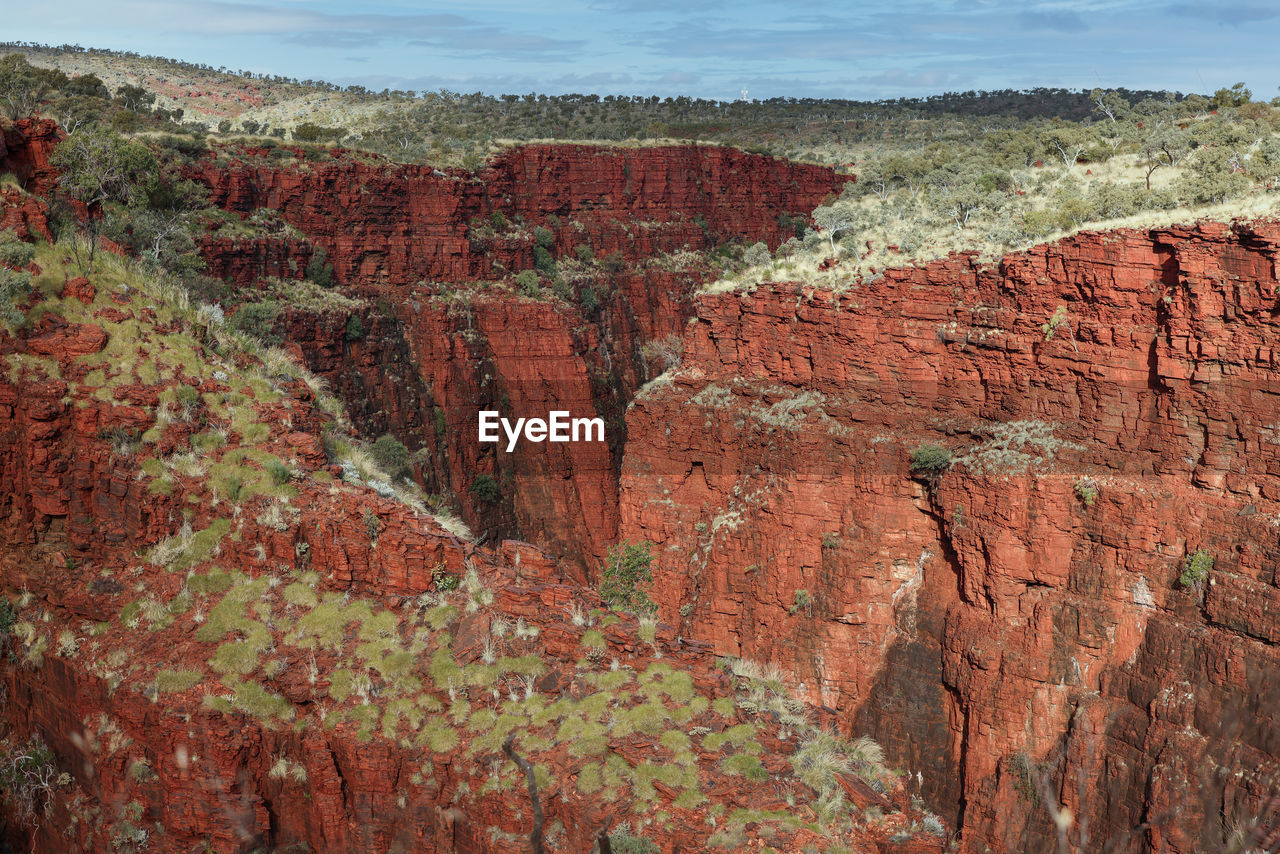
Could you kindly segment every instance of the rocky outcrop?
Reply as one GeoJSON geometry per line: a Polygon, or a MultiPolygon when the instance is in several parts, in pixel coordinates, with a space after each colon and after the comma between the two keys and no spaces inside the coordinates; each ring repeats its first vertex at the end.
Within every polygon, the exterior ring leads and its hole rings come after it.
{"type": "Polygon", "coordinates": [[[27,192],[45,197],[56,185],[58,176],[57,171],[49,162],[56,145],[66,136],[57,123],[51,120],[31,117],[17,120],[0,128],[0,174],[12,173],[27,192]]]}
{"type": "Polygon", "coordinates": [[[787,285],[700,299],[680,370],[643,389],[630,412],[621,490],[621,538],[659,543],[662,567],[653,585],[664,617],[723,653],[776,662],[795,676],[810,698],[837,708],[846,725],[878,736],[894,758],[933,771],[917,781],[927,800],[961,827],[968,847],[1030,851],[1053,843],[1041,782],[1087,824],[1087,850],[1109,838],[1160,851],[1218,850],[1275,789],[1280,750],[1268,721],[1280,687],[1280,657],[1275,644],[1278,493],[1277,404],[1265,390],[1276,382],[1277,225],[1190,227],[1080,235],[985,266],[963,255],[856,284],[840,295],[787,285]],[[910,451],[928,445],[950,448],[953,463],[938,475],[909,471],[910,451]],[[1196,552],[1214,561],[1206,579],[1180,579],[1196,552]]]}

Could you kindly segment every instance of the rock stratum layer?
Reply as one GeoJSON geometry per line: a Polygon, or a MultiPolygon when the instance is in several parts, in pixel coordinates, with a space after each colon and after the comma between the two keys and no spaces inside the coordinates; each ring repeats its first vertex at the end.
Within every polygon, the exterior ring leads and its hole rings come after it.
{"type": "Polygon", "coordinates": [[[878,738],[894,760],[929,771],[916,782],[931,805],[961,828],[968,849],[1049,850],[1055,835],[1041,800],[1058,797],[1086,823],[1085,851],[1109,841],[1131,849],[1177,852],[1219,850],[1276,792],[1280,734],[1272,719],[1280,696],[1280,542],[1280,401],[1276,400],[1279,226],[1193,227],[1080,235],[984,266],[963,255],[866,281],[839,295],[787,284],[700,298],[681,368],[644,389],[632,408],[622,480],[621,537],[661,544],[663,567],[654,584],[663,617],[722,653],[775,662],[793,675],[808,698],[838,709],[845,725],[878,738]],[[936,477],[908,471],[910,451],[928,444],[951,449],[952,465],[936,477]],[[1206,579],[1179,581],[1197,551],[1214,561],[1206,579]]]}

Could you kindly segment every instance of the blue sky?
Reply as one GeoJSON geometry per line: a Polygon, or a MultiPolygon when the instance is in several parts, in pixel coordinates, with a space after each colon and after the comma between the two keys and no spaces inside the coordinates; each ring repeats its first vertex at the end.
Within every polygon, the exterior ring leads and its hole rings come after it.
{"type": "Polygon", "coordinates": [[[723,99],[780,95],[868,99],[961,90],[1043,86],[1149,88],[1209,92],[1243,79],[1259,98],[1275,97],[1280,74],[1275,45],[1280,33],[1280,4],[1263,0],[1159,0],[1102,0],[922,2],[915,0],[789,3],[754,0],[480,0],[448,4],[386,0],[341,3],[324,0],[202,0],[174,3],[157,0],[59,0],[54,16],[42,4],[15,3],[6,11],[0,39],[62,44],[71,43],[169,56],[218,66],[382,87],[460,91],[686,95],[723,99]]]}

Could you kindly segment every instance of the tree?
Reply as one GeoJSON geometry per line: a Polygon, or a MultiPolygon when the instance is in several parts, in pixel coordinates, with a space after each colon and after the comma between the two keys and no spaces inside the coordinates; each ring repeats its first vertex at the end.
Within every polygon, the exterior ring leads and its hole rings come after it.
{"type": "Polygon", "coordinates": [[[1087,148],[1086,134],[1082,129],[1075,125],[1062,124],[1046,130],[1042,135],[1045,149],[1051,156],[1054,152],[1062,159],[1064,166],[1069,168],[1076,163],[1087,148]]]}
{"type": "Polygon", "coordinates": [[[116,99],[122,102],[127,109],[136,112],[147,112],[154,103],[156,95],[142,87],[130,84],[126,84],[118,88],[115,95],[116,99]]]}
{"type": "Polygon", "coordinates": [[[0,58],[0,98],[3,102],[9,117],[14,120],[33,114],[37,109],[42,99],[52,90],[66,84],[67,78],[62,72],[33,66],[20,54],[14,53],[0,58]]]}
{"type": "Polygon", "coordinates": [[[1130,112],[1130,105],[1126,100],[1113,90],[1104,90],[1096,88],[1090,92],[1090,99],[1094,106],[1094,111],[1103,115],[1114,124],[1119,118],[1123,118],[1130,112]]]}
{"type": "Polygon", "coordinates": [[[818,228],[826,232],[832,254],[836,251],[835,242],[836,236],[841,232],[849,230],[855,222],[855,215],[853,210],[845,204],[838,202],[829,206],[819,206],[813,213],[813,221],[818,228]]]}
{"type": "Polygon", "coordinates": [[[1252,102],[1252,92],[1246,86],[1245,82],[1238,82],[1229,88],[1221,88],[1214,93],[1210,103],[1214,110],[1229,107],[1239,107],[1252,102]]]}
{"type": "Polygon", "coordinates": [[[89,242],[87,257],[82,260],[77,249],[77,258],[82,274],[88,275],[92,270],[105,213],[103,209],[108,203],[138,200],[144,192],[144,183],[157,175],[157,163],[151,151],[140,143],[124,139],[105,128],[79,129],[60,143],[50,161],[61,171],[60,188],[67,195],[85,206],[86,214],[83,223],[89,242]]]}

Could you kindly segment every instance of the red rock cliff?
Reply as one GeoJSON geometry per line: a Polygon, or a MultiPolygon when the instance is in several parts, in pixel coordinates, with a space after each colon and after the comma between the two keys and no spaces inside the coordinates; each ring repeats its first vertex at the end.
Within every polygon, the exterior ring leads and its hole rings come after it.
{"type": "MultiPolygon", "coordinates": [[[[628,823],[666,854],[707,848],[714,836],[723,847],[798,852],[817,846],[918,854],[941,852],[945,827],[928,825],[898,779],[864,747],[858,758],[823,747],[819,773],[798,752],[811,740],[832,744],[819,730],[825,714],[718,668],[708,646],[678,638],[671,628],[602,612],[595,595],[566,584],[545,552],[517,541],[486,550],[451,536],[427,515],[325,458],[313,382],[277,359],[270,369],[226,336],[216,315],[166,304],[164,289],[131,275],[129,293],[114,288],[122,269],[67,287],[68,298],[15,336],[0,335],[0,592],[19,617],[0,639],[0,756],[38,735],[51,750],[49,786],[36,796],[37,813],[24,816],[13,798],[0,811],[0,838],[31,851],[249,851],[296,848],[322,852],[498,852],[524,849],[533,822],[528,790],[502,752],[507,743],[534,765],[550,851],[589,851],[597,832],[628,823]],[[784,727],[760,703],[786,710],[784,727]]],[[[40,257],[51,272],[58,257],[48,250],[40,257]]]]}
{"type": "MultiPolygon", "coordinates": [[[[394,433],[420,455],[419,475],[428,488],[453,496],[469,523],[496,536],[518,536],[540,542],[588,578],[616,533],[617,473],[625,440],[624,407],[655,364],[641,350],[646,342],[679,334],[693,309],[688,296],[713,270],[703,259],[661,261],[660,253],[706,248],[724,240],[782,242],[788,215],[803,215],[849,180],[830,171],[726,149],[694,146],[608,149],[557,145],[511,149],[477,174],[347,160],[291,168],[207,161],[201,173],[217,204],[242,213],[269,206],[327,250],[338,280],[356,284],[381,309],[361,314],[364,335],[355,343],[344,336],[346,316],[292,313],[281,328],[339,393],[366,434],[394,433]],[[617,252],[610,270],[595,268],[574,286],[578,296],[588,289],[601,301],[598,310],[555,299],[534,301],[500,290],[490,293],[407,284],[504,276],[534,266],[532,231],[492,228],[493,213],[553,231],[552,255],[574,259],[582,245],[598,258],[617,252]],[[523,445],[513,453],[476,442],[476,411],[483,407],[518,416],[543,416],[551,409],[569,409],[575,417],[603,417],[608,424],[609,444],[572,448],[523,445]],[[481,474],[495,478],[503,490],[498,501],[479,501],[470,488],[481,474]]],[[[265,275],[298,277],[310,256],[309,244],[270,238],[249,241],[212,238],[203,245],[210,272],[246,285],[265,275]]]]}
{"type": "MultiPolygon", "coordinates": [[[[477,173],[345,158],[290,167],[257,164],[257,160],[205,161],[193,173],[210,187],[214,204],[245,214],[262,207],[280,211],[286,220],[328,251],[338,282],[354,284],[459,281],[496,277],[533,266],[533,243],[530,237],[507,229],[485,230],[496,212],[513,222],[518,216],[532,225],[549,225],[556,234],[555,254],[567,254],[583,243],[601,255],[618,250],[630,261],[686,247],[699,249],[729,238],[764,240],[775,246],[788,235],[779,215],[804,216],[848,180],[823,167],[801,165],[727,148],[691,146],[602,149],[594,146],[544,145],[515,148],[502,153],[477,173]]],[[[211,274],[223,276],[224,251],[207,252],[211,274]]]]}
{"type": "Polygon", "coordinates": [[[786,284],[700,299],[681,368],[640,392],[630,412],[621,490],[621,538],[660,543],[662,566],[654,586],[664,617],[723,653],[777,662],[852,727],[878,736],[894,757],[925,771],[917,782],[926,798],[962,828],[967,848],[1021,851],[1052,845],[1053,832],[1037,786],[1042,770],[1052,778],[1052,793],[1088,822],[1087,851],[1109,839],[1157,851],[1220,850],[1232,828],[1274,790],[1280,747],[1271,719],[1280,691],[1278,537],[1273,522],[1280,517],[1280,404],[1275,400],[1279,225],[1207,226],[1080,235],[983,266],[962,255],[876,278],[837,295],[786,284]],[[928,443],[952,449],[954,463],[938,478],[911,476],[908,452],[928,443]],[[1197,549],[1214,558],[1208,580],[1185,587],[1178,579],[1197,549]]]}

